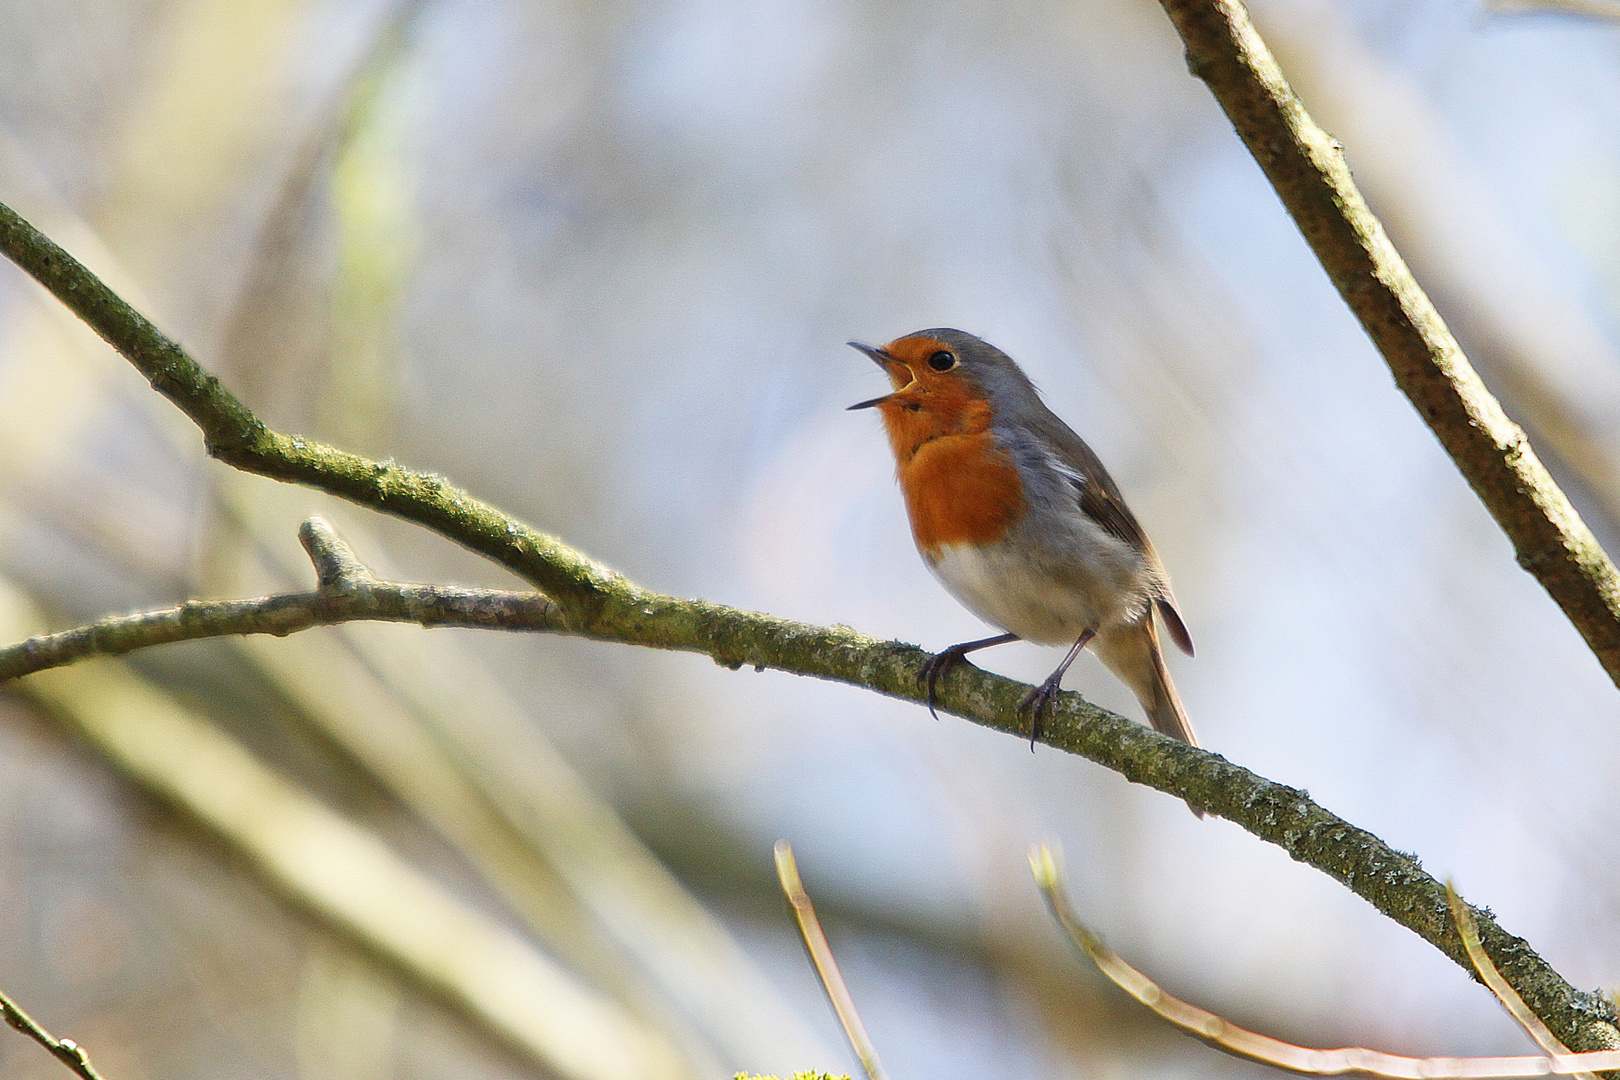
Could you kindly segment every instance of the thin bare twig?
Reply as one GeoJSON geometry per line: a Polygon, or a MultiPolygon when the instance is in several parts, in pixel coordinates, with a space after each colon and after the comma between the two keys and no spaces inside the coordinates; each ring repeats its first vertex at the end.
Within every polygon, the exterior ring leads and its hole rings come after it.
{"type": "Polygon", "coordinates": [[[818,976],[851,1046],[869,1080],[887,1080],[873,1044],[865,1030],[801,879],[791,847],[786,840],[778,840],[773,848],[780,885],[792,907],[797,924],[818,976]]]}
{"type": "MultiPolygon", "coordinates": [[[[1610,1050],[1578,1054],[1554,1051],[1551,1055],[1460,1058],[1412,1058],[1359,1047],[1320,1049],[1300,1046],[1244,1029],[1208,1011],[1175,997],[1109,950],[1098,935],[1078,920],[1068,896],[1058,858],[1047,844],[1031,846],[1030,864],[1052,914],[1073,944],[1111,981],[1169,1023],[1227,1053],[1302,1075],[1317,1076],[1357,1074],[1396,1080],[1475,1080],[1563,1075],[1591,1078],[1591,1071],[1620,1068],[1620,1051],[1610,1050]]],[[[1467,913],[1459,900],[1458,912],[1467,913]]]]}
{"type": "Polygon", "coordinates": [[[5,995],[0,992],[0,1014],[10,1026],[32,1038],[84,1080],[104,1080],[91,1064],[85,1049],[70,1039],[59,1039],[55,1038],[5,995]]]}
{"type": "MultiPolygon", "coordinates": [[[[1568,1056],[1569,1050],[1526,1005],[1520,996],[1503,978],[1481,946],[1473,914],[1448,880],[1446,888],[1449,906],[1468,957],[1480,978],[1512,1016],[1547,1054],[1568,1056]]],[[[1579,1080],[1597,1080],[1591,1071],[1579,1071],[1572,1074],[1579,1080]]]]}

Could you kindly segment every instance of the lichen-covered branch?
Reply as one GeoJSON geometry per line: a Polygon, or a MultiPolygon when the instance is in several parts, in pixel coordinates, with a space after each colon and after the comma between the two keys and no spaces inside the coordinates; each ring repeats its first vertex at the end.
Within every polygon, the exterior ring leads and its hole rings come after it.
{"type": "Polygon", "coordinates": [[[1521,565],[1537,578],[1574,624],[1611,678],[1620,685],[1620,574],[1532,450],[1522,430],[1510,420],[1479,377],[1366,204],[1352,178],[1342,147],[1313,121],[1291,89],[1239,0],[1160,0],[1185,43],[1190,71],[1204,80],[1275,189],[1331,279],[1388,364],[1396,380],[1510,540],[1521,565]]]}
{"type": "MultiPolygon", "coordinates": [[[[313,486],[429,527],[535,582],[555,603],[556,630],[605,641],[707,654],[723,666],[768,668],[847,683],[906,700],[921,702],[917,672],[928,655],[913,646],[874,639],[846,627],[818,627],[745,610],[645,590],[548,535],[538,532],[431,475],[372,461],[304,439],[272,432],[181,349],[83,267],[6,207],[0,205],[0,247],[77,313],[198,423],[214,456],[247,471],[313,486]]],[[[1226,818],[1329,875],[1472,971],[1448,913],[1444,886],[1422,870],[1418,862],[1318,806],[1305,793],[1265,779],[1215,754],[1187,745],[1085,701],[1076,693],[1064,693],[1054,702],[1040,740],[1226,818]]],[[[1523,941],[1506,933],[1486,912],[1476,911],[1481,937],[1498,969],[1565,1043],[1579,1051],[1620,1045],[1614,1009],[1602,995],[1577,992],[1523,941]]],[[[981,725],[1025,737],[1017,707],[1029,687],[962,663],[940,681],[938,706],[981,725]]],[[[323,579],[345,576],[336,568],[321,571],[323,579]]]]}
{"type": "Polygon", "coordinates": [[[188,601],[175,607],[112,617],[59,633],[39,635],[0,649],[0,682],[93,656],[114,656],[157,645],[233,635],[258,634],[285,635],[314,627],[354,621],[410,622],[422,625],[541,631],[561,629],[555,604],[540,593],[462,588],[381,581],[370,574],[318,517],[305,523],[300,533],[315,563],[319,585],[317,591],[222,601],[188,601]]]}

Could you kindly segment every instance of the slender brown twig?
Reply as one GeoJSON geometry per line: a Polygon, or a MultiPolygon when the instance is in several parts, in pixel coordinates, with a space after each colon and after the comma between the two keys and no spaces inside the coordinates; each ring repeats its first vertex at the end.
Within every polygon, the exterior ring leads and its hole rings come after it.
{"type": "MultiPolygon", "coordinates": [[[[1093,962],[1105,977],[1169,1023],[1227,1053],[1302,1075],[1317,1076],[1356,1074],[1399,1080],[1473,1080],[1561,1075],[1591,1078],[1590,1070],[1620,1068],[1620,1051],[1611,1050],[1569,1055],[1560,1045],[1547,1056],[1518,1056],[1458,1058],[1412,1058],[1359,1047],[1320,1049],[1289,1043],[1242,1028],[1209,1011],[1175,997],[1107,948],[1099,936],[1079,920],[1069,899],[1058,858],[1049,846],[1041,843],[1030,848],[1031,867],[1055,920],[1080,952],[1093,962]]],[[[1466,906],[1458,901],[1457,911],[1467,919],[1466,906]]]]}
{"type": "Polygon", "coordinates": [[[850,1044],[869,1080],[887,1080],[873,1044],[865,1030],[808,894],[803,885],[791,847],[786,840],[778,840],[774,847],[775,862],[781,887],[792,908],[799,929],[819,979],[850,1044]]]}
{"type": "Polygon", "coordinates": [[[0,1014],[11,1027],[29,1036],[49,1051],[59,1060],[84,1080],[104,1080],[91,1064],[85,1049],[70,1039],[59,1039],[55,1038],[5,995],[0,992],[0,1014]]]}
{"type": "MultiPolygon", "coordinates": [[[[1569,1050],[1526,1005],[1520,996],[1502,977],[1480,944],[1477,928],[1472,914],[1448,881],[1446,886],[1449,906],[1468,957],[1480,978],[1512,1016],[1548,1055],[1568,1056],[1569,1050]]],[[[1597,1080],[1592,1072],[1583,1070],[1571,1073],[1579,1080],[1597,1080]]],[[[1610,1066],[1593,1066],[1604,1069],[1610,1066]]]]}

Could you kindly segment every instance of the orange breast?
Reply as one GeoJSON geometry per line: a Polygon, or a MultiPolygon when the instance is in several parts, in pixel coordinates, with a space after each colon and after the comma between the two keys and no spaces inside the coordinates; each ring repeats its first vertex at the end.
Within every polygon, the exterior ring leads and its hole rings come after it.
{"type": "Polygon", "coordinates": [[[1023,504],[1021,484],[1011,458],[997,445],[988,431],[940,436],[924,443],[899,467],[899,478],[917,546],[930,561],[936,559],[942,546],[962,543],[983,544],[1001,539],[1021,513],[1023,504]]]}

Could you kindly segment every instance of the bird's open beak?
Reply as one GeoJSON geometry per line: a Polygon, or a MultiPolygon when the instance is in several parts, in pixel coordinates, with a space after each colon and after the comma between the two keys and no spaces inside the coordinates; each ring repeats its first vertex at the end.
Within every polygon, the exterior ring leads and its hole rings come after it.
{"type": "Polygon", "coordinates": [[[855,341],[849,341],[848,345],[865,354],[887,372],[889,363],[893,361],[884,350],[855,341]]]}
{"type": "MultiPolygon", "coordinates": [[[[891,365],[897,363],[881,349],[850,340],[847,344],[868,356],[884,370],[885,374],[889,374],[891,365]]],[[[859,410],[880,405],[894,396],[892,393],[861,402],[848,407],[847,411],[859,410]]]]}

